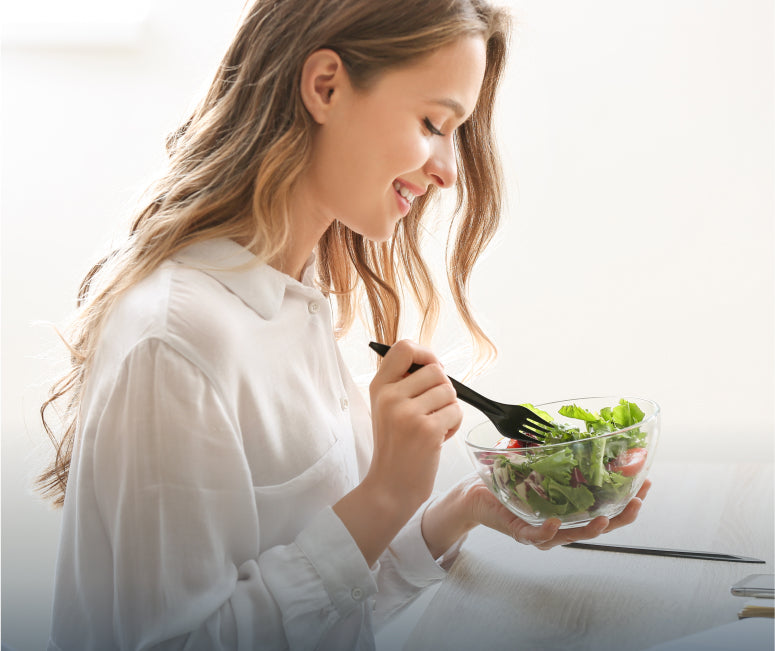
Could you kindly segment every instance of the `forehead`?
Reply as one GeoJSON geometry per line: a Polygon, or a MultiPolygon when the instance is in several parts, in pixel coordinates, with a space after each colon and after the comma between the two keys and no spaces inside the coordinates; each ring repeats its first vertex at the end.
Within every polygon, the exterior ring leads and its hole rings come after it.
{"type": "Polygon", "coordinates": [[[421,102],[447,108],[462,118],[467,117],[475,108],[484,75],[486,63],[486,51],[484,39],[476,36],[468,36],[441,48],[416,62],[387,72],[379,80],[374,88],[376,94],[390,97],[396,101],[407,103],[421,102]]]}

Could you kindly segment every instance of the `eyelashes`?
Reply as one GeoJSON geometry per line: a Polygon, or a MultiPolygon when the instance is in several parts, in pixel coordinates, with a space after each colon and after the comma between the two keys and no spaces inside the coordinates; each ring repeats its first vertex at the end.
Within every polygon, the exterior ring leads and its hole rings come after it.
{"type": "Polygon", "coordinates": [[[424,124],[425,126],[431,134],[439,136],[444,136],[445,134],[441,132],[438,128],[435,127],[428,117],[424,117],[424,124]]]}

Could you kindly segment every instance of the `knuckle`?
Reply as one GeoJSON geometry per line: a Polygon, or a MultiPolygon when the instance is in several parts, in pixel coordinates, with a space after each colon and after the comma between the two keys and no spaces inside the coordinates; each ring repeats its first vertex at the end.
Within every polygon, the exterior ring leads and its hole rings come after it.
{"type": "Polygon", "coordinates": [[[442,384],[447,385],[451,387],[451,383],[447,377],[441,365],[437,362],[438,363],[430,364],[428,366],[429,372],[434,380],[442,384]]]}
{"type": "Polygon", "coordinates": [[[373,397],[373,402],[375,409],[380,410],[391,409],[398,401],[398,397],[397,392],[392,385],[380,386],[373,397]]]}
{"type": "Polygon", "coordinates": [[[395,351],[402,356],[410,356],[410,358],[413,353],[414,347],[413,341],[407,339],[403,339],[398,341],[391,347],[391,351],[395,351]]]}
{"type": "Polygon", "coordinates": [[[434,418],[424,418],[419,420],[416,427],[416,431],[419,436],[426,437],[431,437],[437,435],[439,428],[434,418]]]}

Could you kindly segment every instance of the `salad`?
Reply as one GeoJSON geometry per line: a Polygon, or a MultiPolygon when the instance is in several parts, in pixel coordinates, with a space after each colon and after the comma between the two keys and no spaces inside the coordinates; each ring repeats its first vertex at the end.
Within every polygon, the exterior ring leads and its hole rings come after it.
{"type": "Polygon", "coordinates": [[[492,461],[492,480],[495,488],[512,500],[517,499],[531,511],[543,517],[563,516],[597,509],[610,503],[620,502],[626,498],[632,486],[633,479],[645,466],[647,456],[645,432],[636,427],[612,436],[596,438],[602,435],[633,426],[643,421],[644,413],[635,403],[622,399],[617,406],[602,408],[597,414],[572,404],[561,407],[557,412],[567,418],[580,421],[578,426],[557,422],[547,413],[529,404],[524,405],[552,424],[543,444],[530,446],[511,439],[502,439],[498,446],[502,448],[523,448],[519,456],[496,455],[492,461]],[[569,443],[558,450],[544,448],[558,443],[569,443]]]}

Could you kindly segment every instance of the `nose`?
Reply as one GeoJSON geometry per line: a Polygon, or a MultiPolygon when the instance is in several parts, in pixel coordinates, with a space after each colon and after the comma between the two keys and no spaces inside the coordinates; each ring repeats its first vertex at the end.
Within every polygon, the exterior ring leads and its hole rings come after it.
{"type": "Polygon", "coordinates": [[[452,187],[456,183],[457,175],[457,160],[455,152],[455,146],[451,135],[447,137],[434,137],[433,144],[429,158],[425,166],[425,172],[431,178],[431,182],[438,186],[441,189],[452,187]]]}

